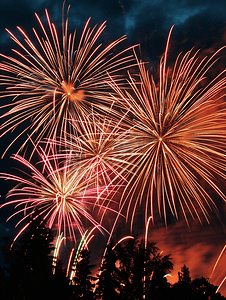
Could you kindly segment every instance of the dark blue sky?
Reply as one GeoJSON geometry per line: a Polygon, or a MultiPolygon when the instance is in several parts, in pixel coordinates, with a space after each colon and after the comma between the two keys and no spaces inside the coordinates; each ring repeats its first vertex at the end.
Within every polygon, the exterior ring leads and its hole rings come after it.
{"type": "MultiPolygon", "coordinates": [[[[194,46],[204,50],[217,46],[223,45],[226,38],[225,30],[226,24],[226,2],[218,0],[214,1],[196,1],[176,0],[178,1],[160,0],[153,1],[145,0],[113,0],[109,1],[101,0],[73,0],[71,1],[66,1],[65,6],[71,5],[69,16],[70,20],[71,28],[81,28],[89,17],[91,17],[93,24],[100,23],[107,20],[106,36],[111,40],[126,34],[130,44],[139,43],[144,56],[153,58],[162,54],[164,50],[165,40],[170,27],[175,24],[172,42],[178,50],[187,50],[194,46]]],[[[10,44],[8,35],[5,31],[6,27],[14,32],[17,25],[29,33],[31,33],[31,27],[38,27],[37,21],[34,15],[35,11],[44,20],[44,9],[47,8],[51,17],[52,22],[61,26],[62,6],[63,1],[56,0],[36,1],[23,0],[19,1],[10,1],[1,0],[0,21],[0,52],[7,51],[10,44]]]]}
{"type": "MultiPolygon", "coordinates": [[[[65,3],[65,7],[71,5],[69,19],[71,31],[75,28],[82,29],[87,19],[91,16],[93,25],[101,23],[107,19],[107,26],[103,36],[104,42],[108,43],[126,34],[128,38],[126,45],[141,44],[141,51],[144,59],[150,62],[150,66],[156,66],[165,48],[166,39],[171,26],[175,25],[173,32],[169,54],[172,55],[172,61],[182,51],[186,51],[194,47],[208,54],[226,44],[226,0],[198,0],[126,0],[72,0],[65,3]]],[[[166,249],[171,251],[173,257],[177,256],[177,268],[181,267],[185,263],[195,271],[190,275],[199,276],[197,269],[203,268],[200,275],[209,276],[210,268],[226,241],[223,226],[216,222],[216,226],[209,229],[199,226],[191,236],[188,230],[181,225],[169,229],[168,234],[165,228],[156,229],[152,236],[154,240],[160,242],[161,246],[167,245],[166,249]],[[190,259],[192,255],[196,255],[196,263],[190,259]],[[211,252],[211,260],[206,259],[210,256],[211,252]],[[204,272],[208,266],[208,271],[204,272]],[[170,241],[166,240],[170,237],[170,241]]],[[[19,34],[15,26],[19,26],[33,39],[32,27],[40,28],[34,14],[36,12],[45,21],[45,8],[47,8],[52,21],[60,30],[62,18],[62,7],[63,1],[55,0],[38,0],[34,1],[26,0],[1,0],[0,5],[0,52],[9,55],[14,44],[5,30],[6,27],[16,35],[19,34]]],[[[0,237],[12,231],[12,226],[5,224],[5,219],[9,216],[10,207],[0,212],[0,237]]],[[[0,160],[0,171],[9,171],[11,162],[0,160]]],[[[223,268],[217,273],[216,285],[226,275],[223,268]]],[[[1,154],[5,148],[10,137],[0,139],[1,154]]],[[[1,190],[6,190],[11,184],[1,182],[1,190]]],[[[175,273],[180,270],[175,268],[175,273]]]]}

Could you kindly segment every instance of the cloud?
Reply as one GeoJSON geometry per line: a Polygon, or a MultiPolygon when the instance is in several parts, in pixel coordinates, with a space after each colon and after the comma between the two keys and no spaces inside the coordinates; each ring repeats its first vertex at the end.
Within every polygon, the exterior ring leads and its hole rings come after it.
{"type": "MultiPolygon", "coordinates": [[[[224,228],[219,224],[217,225],[214,220],[212,225],[202,226],[195,222],[191,225],[192,229],[190,231],[183,222],[169,226],[169,228],[162,228],[164,227],[156,228],[151,226],[149,230],[149,241],[157,242],[157,247],[164,251],[163,254],[170,254],[173,259],[174,268],[171,275],[173,276],[167,279],[172,283],[178,281],[178,272],[181,271],[181,267],[185,264],[189,268],[192,279],[198,278],[203,276],[209,278],[211,274],[216,261],[225,244],[226,238],[224,228]]],[[[210,282],[215,285],[219,285],[225,275],[226,251],[222,256],[214,272],[210,282]]],[[[221,293],[226,295],[226,288],[222,287],[221,293]]]]}
{"type": "Polygon", "coordinates": [[[165,43],[170,27],[175,24],[172,39],[175,44],[175,48],[178,54],[182,50],[190,50],[193,46],[203,49],[214,47],[221,47],[225,42],[225,22],[226,20],[224,12],[226,8],[226,2],[224,5],[219,1],[213,3],[212,1],[165,1],[142,1],[139,5],[135,3],[128,13],[129,22],[130,26],[127,30],[128,37],[135,43],[139,42],[141,45],[142,53],[151,60],[162,55],[165,48],[165,43]]]}
{"type": "MultiPolygon", "coordinates": [[[[69,16],[71,28],[83,27],[86,20],[91,16],[93,24],[100,24],[107,19],[107,28],[104,36],[107,40],[114,39],[122,35],[127,34],[131,44],[140,43],[142,51],[148,58],[153,59],[159,56],[163,53],[166,39],[170,27],[174,24],[176,25],[174,35],[176,42],[178,48],[188,47],[202,44],[203,48],[209,47],[218,41],[225,40],[225,33],[223,29],[226,20],[225,15],[226,3],[220,1],[195,1],[179,0],[168,1],[164,0],[160,1],[136,0],[114,0],[110,1],[98,0],[73,0],[71,1],[66,1],[65,6],[71,5],[69,16]]],[[[61,26],[62,7],[63,1],[59,0],[55,1],[51,0],[40,0],[33,2],[27,0],[15,1],[7,1],[5,0],[1,2],[0,19],[0,35],[1,47],[0,51],[8,45],[9,41],[4,30],[5,26],[11,30],[15,30],[16,26],[20,26],[30,33],[33,26],[38,27],[34,15],[36,11],[43,19],[44,15],[44,9],[47,8],[53,22],[61,26]]]]}

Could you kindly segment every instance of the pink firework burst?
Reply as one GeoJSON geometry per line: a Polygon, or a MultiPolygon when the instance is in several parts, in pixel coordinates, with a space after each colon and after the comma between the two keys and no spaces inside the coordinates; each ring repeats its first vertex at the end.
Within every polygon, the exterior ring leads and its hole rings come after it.
{"type": "MultiPolygon", "coordinates": [[[[9,218],[9,219],[17,215],[22,217],[18,222],[16,226],[28,220],[35,212],[44,219],[47,220],[47,224],[51,229],[57,227],[57,236],[63,232],[63,236],[73,238],[76,242],[76,231],[82,236],[85,231],[85,227],[96,226],[102,231],[105,230],[101,224],[106,210],[117,212],[103,204],[107,201],[104,195],[106,188],[105,186],[99,187],[98,189],[90,187],[92,178],[87,179],[86,172],[81,167],[71,172],[66,164],[59,166],[59,162],[54,155],[47,155],[41,146],[35,146],[35,153],[39,156],[39,160],[36,166],[29,161],[17,154],[12,158],[22,164],[23,169],[27,168],[28,172],[21,171],[22,175],[14,175],[3,173],[0,174],[0,178],[18,183],[14,188],[10,190],[7,196],[7,202],[1,205],[0,208],[10,205],[14,205],[16,210],[9,218]],[[98,213],[94,210],[98,208],[98,213]],[[103,203],[100,202],[103,198],[103,203]]],[[[29,226],[29,221],[20,231],[15,239],[29,226]]]]}

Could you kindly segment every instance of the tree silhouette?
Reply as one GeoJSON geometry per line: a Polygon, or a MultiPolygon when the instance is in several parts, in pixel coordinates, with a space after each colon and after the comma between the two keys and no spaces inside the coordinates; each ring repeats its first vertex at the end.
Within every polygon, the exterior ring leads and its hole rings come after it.
{"type": "Polygon", "coordinates": [[[200,277],[202,278],[197,278],[192,281],[191,284],[191,288],[193,292],[193,299],[196,300],[216,300],[225,299],[225,297],[221,296],[220,293],[218,293],[216,294],[217,287],[210,283],[208,279],[204,277],[200,277]]]}
{"type": "Polygon", "coordinates": [[[31,221],[28,230],[24,232],[19,241],[19,246],[11,250],[10,272],[11,294],[10,299],[43,299],[47,299],[47,295],[49,292],[50,280],[52,276],[52,260],[51,255],[53,238],[49,229],[45,227],[44,223],[38,216],[31,221]]]}
{"type": "Polygon", "coordinates": [[[181,269],[181,272],[178,272],[178,282],[173,285],[173,297],[178,300],[181,299],[182,294],[184,300],[188,300],[193,299],[193,294],[194,294],[191,287],[191,278],[189,269],[188,269],[185,264],[181,269]]]}
{"type": "Polygon", "coordinates": [[[138,300],[142,299],[161,300],[171,299],[176,300],[226,300],[220,293],[216,293],[217,287],[210,283],[208,279],[203,277],[192,280],[188,268],[185,264],[178,273],[178,282],[172,285],[167,282],[167,274],[171,272],[173,266],[170,255],[163,256],[154,242],[145,244],[143,240],[140,241],[136,238],[127,240],[113,246],[111,242],[107,248],[106,254],[100,267],[97,277],[91,275],[90,255],[88,250],[82,250],[77,261],[75,277],[73,279],[73,285],[69,285],[65,272],[60,261],[58,261],[55,267],[55,271],[53,276],[52,262],[53,238],[50,230],[45,227],[45,223],[38,217],[33,217],[27,231],[24,232],[18,243],[11,248],[9,239],[4,239],[3,253],[5,257],[5,261],[8,266],[7,270],[8,278],[2,268],[0,268],[0,299],[5,300],[43,300],[59,298],[71,300],[81,299],[88,300],[92,300],[96,299],[100,300],[138,300]],[[94,281],[96,279],[96,290],[93,294],[94,281]]]}
{"type": "Polygon", "coordinates": [[[162,256],[159,251],[155,243],[147,243],[146,247],[143,240],[139,243],[137,238],[131,239],[122,244],[118,245],[116,248],[119,267],[121,277],[121,299],[141,299],[145,296],[145,299],[163,299],[164,295],[163,291],[167,290],[170,286],[167,282],[165,275],[171,271],[173,267],[170,256],[162,256]]]}
{"type": "Polygon", "coordinates": [[[210,283],[209,280],[204,277],[198,278],[191,280],[189,269],[185,265],[181,268],[181,272],[178,272],[178,282],[173,285],[171,290],[171,294],[172,299],[179,300],[183,298],[183,300],[221,300],[226,299],[225,297],[221,296],[220,292],[216,294],[217,287],[210,283]]]}
{"type": "Polygon", "coordinates": [[[0,266],[0,292],[1,296],[0,299],[2,300],[6,300],[8,299],[7,290],[7,279],[4,271],[0,266]]]}
{"type": "Polygon", "coordinates": [[[181,269],[181,272],[178,272],[178,283],[183,285],[188,286],[191,284],[191,278],[189,269],[188,269],[185,264],[181,269]]]}
{"type": "Polygon", "coordinates": [[[121,289],[120,278],[120,274],[119,270],[116,266],[117,257],[115,252],[112,248],[112,243],[110,243],[107,248],[107,251],[99,270],[99,275],[97,275],[98,281],[95,295],[96,299],[109,300],[115,300],[120,299],[119,294],[119,293],[121,289]]]}
{"type": "Polygon", "coordinates": [[[40,300],[51,299],[57,296],[67,294],[68,286],[66,283],[66,278],[63,274],[62,268],[57,264],[55,275],[53,277],[52,263],[53,237],[50,229],[45,227],[45,222],[34,214],[30,221],[30,225],[21,237],[17,245],[13,245],[12,250],[8,239],[5,239],[5,245],[3,248],[3,253],[5,257],[5,260],[8,265],[7,271],[9,275],[7,291],[8,299],[17,300],[40,300]]]}
{"type": "Polygon", "coordinates": [[[118,267],[120,271],[121,293],[120,292],[121,298],[122,299],[134,299],[134,290],[137,290],[137,285],[138,287],[140,282],[139,276],[143,276],[140,274],[136,273],[136,263],[138,263],[137,256],[137,239],[129,239],[123,246],[120,244],[114,249],[117,251],[117,255],[119,259],[118,262],[118,267]]]}
{"type": "Polygon", "coordinates": [[[94,283],[92,283],[96,278],[93,276],[91,276],[91,268],[95,266],[94,265],[90,265],[90,255],[88,250],[84,249],[80,252],[76,266],[76,271],[75,276],[73,279],[73,292],[75,296],[73,299],[79,299],[90,300],[94,299],[93,289],[94,287],[94,283]]]}
{"type": "Polygon", "coordinates": [[[159,253],[159,249],[155,245],[155,243],[149,243],[145,246],[143,241],[139,242],[137,238],[133,239],[130,239],[123,243],[118,244],[115,247],[109,246],[100,271],[99,280],[97,290],[97,299],[142,299],[145,295],[145,299],[164,299],[164,290],[169,289],[170,285],[167,282],[165,275],[171,271],[173,267],[170,256],[163,256],[159,253]]]}

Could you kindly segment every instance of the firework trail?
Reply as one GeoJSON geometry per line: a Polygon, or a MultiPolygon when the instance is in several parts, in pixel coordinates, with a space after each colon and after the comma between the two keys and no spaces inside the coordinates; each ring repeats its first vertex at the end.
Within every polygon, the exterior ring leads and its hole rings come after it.
{"type": "Polygon", "coordinates": [[[88,251],[88,245],[94,236],[93,232],[99,226],[96,226],[91,229],[92,230],[87,230],[81,238],[80,242],[79,242],[76,250],[75,253],[72,265],[71,264],[72,257],[74,252],[74,247],[71,251],[68,262],[66,277],[69,278],[69,284],[73,283],[72,282],[73,277],[75,276],[76,270],[76,266],[79,261],[79,257],[81,253],[82,250],[86,248],[88,251]],[[70,275],[69,273],[70,270],[70,275]]]}
{"type": "MultiPolygon", "coordinates": [[[[35,153],[39,156],[39,160],[36,166],[24,158],[17,154],[12,157],[22,165],[23,169],[27,169],[28,173],[21,171],[22,175],[13,175],[4,173],[0,173],[0,178],[18,183],[18,185],[11,189],[7,195],[7,202],[1,205],[0,208],[9,205],[14,205],[16,210],[8,219],[18,215],[24,214],[16,225],[17,226],[27,220],[36,210],[36,214],[47,220],[47,226],[54,229],[57,228],[57,235],[63,234],[64,237],[69,237],[76,241],[76,231],[82,236],[84,234],[86,226],[97,226],[101,232],[106,231],[97,220],[98,218],[103,220],[103,214],[108,210],[115,211],[109,207],[106,208],[103,204],[107,201],[104,196],[105,188],[104,186],[98,190],[89,186],[84,178],[81,168],[73,173],[69,172],[67,165],[62,165],[55,157],[54,160],[52,155],[50,159],[41,146],[36,146],[35,153]],[[96,206],[99,212],[95,213],[94,209],[96,206]],[[100,202],[103,197],[103,203],[100,202]]],[[[28,222],[18,233],[15,239],[29,226],[28,222]]]]}
{"type": "Polygon", "coordinates": [[[53,254],[52,266],[53,268],[53,274],[55,274],[57,263],[57,261],[59,253],[60,248],[63,241],[64,240],[66,240],[66,237],[63,236],[63,233],[61,233],[61,235],[57,237],[57,239],[55,247],[53,254]]]}
{"type": "Polygon", "coordinates": [[[213,54],[210,58],[199,58],[197,53],[192,50],[183,55],[179,55],[172,69],[167,68],[167,54],[171,32],[170,32],[164,54],[160,61],[159,74],[159,84],[157,85],[146,69],[145,64],[137,58],[140,71],[139,80],[135,80],[130,74],[129,82],[131,90],[123,90],[113,79],[108,82],[118,95],[116,99],[125,110],[130,110],[130,115],[124,123],[130,136],[127,143],[129,170],[128,183],[124,191],[121,201],[127,201],[127,218],[131,212],[132,225],[137,206],[141,202],[145,202],[146,221],[150,214],[153,218],[156,208],[161,216],[163,215],[167,225],[167,214],[170,210],[175,218],[179,219],[178,210],[181,210],[186,221],[189,225],[188,214],[193,218],[197,217],[202,222],[201,214],[208,223],[209,221],[208,209],[218,210],[210,194],[204,190],[207,185],[225,201],[226,198],[217,180],[226,180],[226,103],[223,98],[225,93],[226,83],[224,72],[220,74],[209,83],[204,82],[207,73],[211,67],[217,60],[217,55],[221,49],[213,54]]]}
{"type": "MultiPolygon", "coordinates": [[[[42,140],[42,136],[53,137],[69,130],[68,125],[71,115],[76,116],[89,113],[91,104],[96,110],[103,110],[112,104],[112,99],[109,95],[109,88],[106,82],[109,73],[113,76],[115,80],[121,80],[118,72],[134,63],[134,58],[133,54],[128,54],[132,47],[116,54],[112,53],[117,45],[127,38],[124,36],[113,42],[103,49],[101,44],[96,45],[98,39],[106,26],[106,21],[98,27],[89,28],[90,19],[86,22],[79,41],[76,43],[76,29],[73,34],[68,32],[68,17],[62,21],[62,36],[61,40],[55,26],[51,21],[48,13],[46,9],[46,16],[49,28],[45,28],[42,22],[37,14],[35,14],[41,28],[42,35],[39,35],[37,31],[33,29],[36,40],[34,43],[19,26],[17,27],[24,40],[23,42],[7,29],[7,31],[12,39],[21,50],[13,50],[15,57],[0,54],[3,60],[0,64],[0,69],[2,73],[0,77],[0,84],[7,87],[5,91],[1,92],[1,98],[8,97],[13,99],[12,103],[1,107],[8,108],[7,112],[1,115],[3,122],[0,128],[1,136],[14,129],[20,124],[28,120],[31,124],[20,132],[13,142],[29,129],[30,136],[35,135],[36,141],[42,140]]],[[[22,149],[28,140],[27,139],[21,147],[22,149]]]]}

